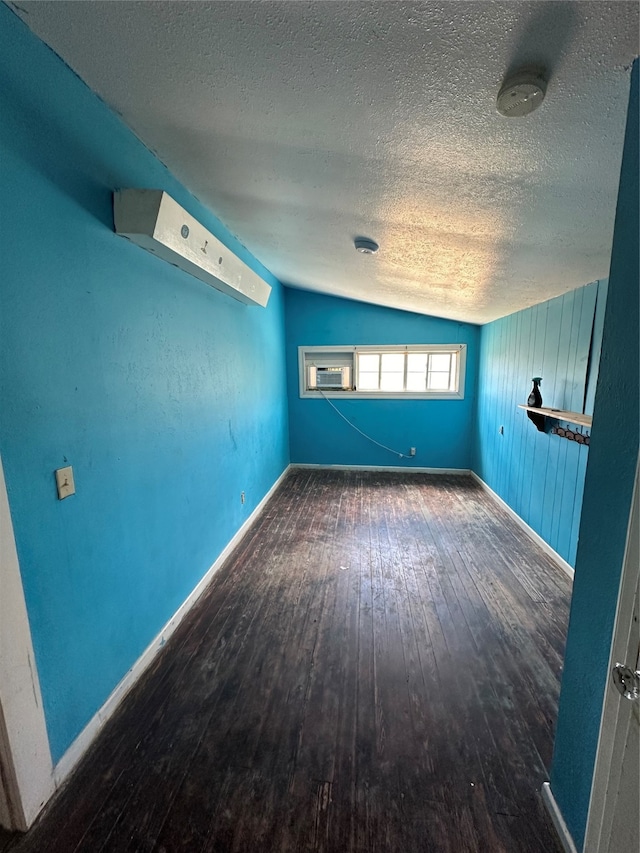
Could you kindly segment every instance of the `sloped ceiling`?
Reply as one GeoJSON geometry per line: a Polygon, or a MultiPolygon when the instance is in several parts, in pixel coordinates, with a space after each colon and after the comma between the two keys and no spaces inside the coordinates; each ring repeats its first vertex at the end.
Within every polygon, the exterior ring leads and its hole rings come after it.
{"type": "Polygon", "coordinates": [[[617,2],[175,2],[22,2],[13,10],[107,102],[172,171],[284,284],[481,324],[608,274],[631,63],[638,52],[638,3],[617,2]],[[547,98],[538,110],[524,119],[506,119],[497,113],[494,99],[507,72],[531,63],[547,69],[547,98]],[[359,255],[352,241],[361,234],[381,244],[377,256],[359,255]]]}

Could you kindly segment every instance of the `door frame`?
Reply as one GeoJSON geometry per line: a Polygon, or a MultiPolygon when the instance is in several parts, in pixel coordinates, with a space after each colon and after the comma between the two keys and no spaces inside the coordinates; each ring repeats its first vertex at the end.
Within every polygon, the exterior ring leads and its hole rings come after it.
{"type": "Polygon", "coordinates": [[[598,853],[602,839],[610,832],[615,800],[609,790],[619,772],[624,743],[621,736],[624,720],[628,714],[623,699],[613,686],[610,677],[611,669],[618,662],[623,662],[627,654],[633,617],[634,598],[640,570],[640,457],[636,469],[636,475],[621,579],[604,695],[599,735],[583,853],[598,853]]]}
{"type": "Polygon", "coordinates": [[[0,795],[1,801],[0,816],[7,829],[26,831],[54,790],[53,768],[39,683],[20,571],[1,458],[0,459],[0,795]]]}

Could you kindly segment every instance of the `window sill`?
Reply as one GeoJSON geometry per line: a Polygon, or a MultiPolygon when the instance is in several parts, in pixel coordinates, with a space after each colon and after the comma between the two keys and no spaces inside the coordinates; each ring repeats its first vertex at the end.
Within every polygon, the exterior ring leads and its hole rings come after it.
{"type": "Polygon", "coordinates": [[[382,392],[352,391],[330,390],[328,389],[321,392],[309,390],[305,390],[300,393],[300,398],[313,399],[329,398],[334,399],[399,400],[460,400],[464,399],[464,394],[457,392],[430,392],[426,393],[422,392],[382,392]]]}

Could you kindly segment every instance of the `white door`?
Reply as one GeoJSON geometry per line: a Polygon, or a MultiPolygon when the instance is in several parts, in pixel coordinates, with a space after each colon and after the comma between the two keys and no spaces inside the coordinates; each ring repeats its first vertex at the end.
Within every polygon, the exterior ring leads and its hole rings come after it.
{"type": "MultiPolygon", "coordinates": [[[[7,793],[3,782],[3,778],[5,774],[4,765],[5,764],[2,746],[0,742],[0,827],[8,828],[13,826],[13,820],[10,809],[7,793]]],[[[3,734],[0,720],[0,739],[3,738],[3,734]]],[[[1,707],[0,712],[1,715],[1,707]]]]}
{"type": "Polygon", "coordinates": [[[15,776],[9,748],[9,742],[5,724],[1,701],[0,702],[0,827],[7,829],[21,828],[16,807],[11,796],[15,789],[15,776]]]}
{"type": "Polygon", "coordinates": [[[54,790],[53,771],[44,715],[18,561],[1,459],[0,462],[0,824],[9,829],[26,830],[54,790]]]}
{"type": "Polygon", "coordinates": [[[621,689],[629,688],[626,692],[633,693],[637,680],[632,674],[640,671],[640,632],[639,609],[640,553],[640,500],[638,490],[639,471],[637,470],[626,551],[620,588],[610,663],[610,670],[605,693],[600,733],[585,842],[584,853],[623,853],[640,850],[640,696],[634,699],[626,698],[615,684],[616,679],[621,689]],[[613,678],[613,671],[619,663],[626,667],[626,671],[618,669],[624,678],[613,678]]]}

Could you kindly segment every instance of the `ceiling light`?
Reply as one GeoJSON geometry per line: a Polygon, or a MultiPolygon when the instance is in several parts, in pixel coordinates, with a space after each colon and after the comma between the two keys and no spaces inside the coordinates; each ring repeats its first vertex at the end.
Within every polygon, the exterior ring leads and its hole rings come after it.
{"type": "Polygon", "coordinates": [[[523,117],[534,111],[543,101],[546,91],[546,81],[543,75],[539,70],[529,69],[522,69],[508,77],[504,82],[497,97],[497,111],[506,117],[523,117]]]}
{"type": "Polygon", "coordinates": [[[374,241],[368,238],[359,237],[354,240],[354,245],[357,251],[363,254],[375,254],[379,248],[378,244],[374,241]]]}

